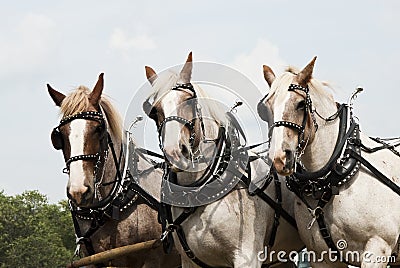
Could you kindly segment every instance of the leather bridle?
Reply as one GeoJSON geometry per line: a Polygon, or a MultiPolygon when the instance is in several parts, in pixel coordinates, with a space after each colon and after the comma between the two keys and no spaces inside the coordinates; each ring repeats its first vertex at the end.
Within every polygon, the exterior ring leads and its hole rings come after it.
{"type": "Polygon", "coordinates": [[[298,145],[296,149],[296,152],[299,156],[305,148],[309,139],[311,134],[306,138],[305,135],[305,130],[307,122],[308,116],[310,115],[316,132],[318,129],[318,125],[316,121],[311,99],[309,92],[309,88],[307,86],[305,87],[295,84],[290,84],[288,91],[301,91],[306,94],[305,99],[304,114],[301,125],[293,122],[283,120],[274,122],[271,122],[272,118],[270,109],[265,105],[264,101],[268,95],[261,99],[258,105],[258,111],[262,120],[266,121],[270,124],[268,133],[270,141],[272,136],[274,128],[283,126],[289,128],[294,129],[298,134],[298,145]]]}
{"type": "MultiPolygon", "coordinates": [[[[74,120],[79,119],[89,120],[98,122],[101,127],[105,129],[105,121],[102,113],[89,111],[86,111],[69,116],[62,119],[57,127],[54,128],[51,135],[54,148],[59,150],[64,148],[64,142],[61,135],[60,127],[69,123],[74,120]]],[[[94,173],[95,171],[95,183],[102,178],[97,178],[96,174],[99,167],[98,165],[101,161],[101,157],[107,155],[108,151],[107,140],[104,141],[104,137],[100,141],[100,150],[95,154],[84,154],[71,157],[65,161],[66,166],[63,171],[64,173],[69,174],[70,170],[70,166],[72,162],[79,161],[79,160],[86,161],[93,161],[96,163],[94,173]]]]}
{"type": "Polygon", "coordinates": [[[101,136],[99,151],[94,154],[84,154],[70,157],[65,162],[66,166],[63,170],[64,173],[69,174],[71,163],[77,161],[90,161],[94,162],[94,178],[95,192],[98,191],[97,187],[113,184],[113,189],[109,192],[108,196],[96,203],[90,206],[91,209],[95,209],[102,208],[110,203],[116,194],[118,186],[122,180],[122,176],[120,170],[120,165],[122,153],[122,146],[119,158],[117,158],[111,136],[106,127],[106,121],[103,114],[104,113],[92,111],[85,111],[70,116],[64,117],[60,122],[58,126],[53,129],[51,136],[52,143],[55,149],[59,150],[64,149],[64,141],[59,128],[77,119],[81,119],[95,121],[99,123],[104,132],[101,136]],[[103,171],[105,163],[108,157],[109,149],[111,149],[112,155],[116,169],[116,178],[114,181],[106,183],[102,183],[104,172],[98,172],[103,171]]]}
{"type": "Polygon", "coordinates": [[[191,104],[192,109],[192,113],[195,117],[191,120],[189,120],[179,116],[168,116],[160,123],[158,127],[158,131],[159,145],[161,150],[164,150],[164,145],[162,131],[165,126],[167,122],[175,121],[181,124],[189,130],[190,134],[189,143],[192,149],[194,148],[196,138],[195,121],[199,119],[202,132],[203,138],[205,138],[205,129],[202,116],[201,109],[197,101],[197,95],[192,84],[188,83],[182,84],[179,83],[170,89],[177,91],[189,91],[192,95],[187,101],[193,101],[192,106],[191,104]]]}

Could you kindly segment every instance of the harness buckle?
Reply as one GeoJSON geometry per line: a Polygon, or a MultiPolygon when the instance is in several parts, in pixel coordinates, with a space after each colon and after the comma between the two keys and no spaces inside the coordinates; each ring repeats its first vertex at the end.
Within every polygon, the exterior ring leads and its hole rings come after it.
{"type": "Polygon", "coordinates": [[[76,249],[75,249],[73,257],[79,257],[80,255],[80,249],[81,245],[79,244],[77,244],[76,247],[76,249]]]}
{"type": "Polygon", "coordinates": [[[186,249],[188,250],[184,250],[187,256],[192,260],[196,259],[195,258],[195,256],[191,249],[186,249]]]}
{"type": "Polygon", "coordinates": [[[161,234],[160,241],[162,241],[163,242],[171,231],[172,230],[167,229],[161,234]]]}
{"type": "Polygon", "coordinates": [[[172,223],[171,224],[167,224],[165,231],[163,232],[160,238],[161,241],[164,241],[165,239],[168,235],[168,234],[172,232],[178,228],[178,226],[172,223]]]}
{"type": "Polygon", "coordinates": [[[307,224],[307,229],[310,230],[315,222],[318,216],[323,213],[322,207],[318,206],[314,209],[308,208],[309,211],[312,217],[312,218],[308,225],[307,224]]]}
{"type": "Polygon", "coordinates": [[[73,258],[75,257],[79,257],[81,256],[80,251],[82,242],[83,244],[84,242],[82,241],[86,238],[82,237],[76,237],[76,242],[75,240],[76,246],[74,253],[73,258]]]}

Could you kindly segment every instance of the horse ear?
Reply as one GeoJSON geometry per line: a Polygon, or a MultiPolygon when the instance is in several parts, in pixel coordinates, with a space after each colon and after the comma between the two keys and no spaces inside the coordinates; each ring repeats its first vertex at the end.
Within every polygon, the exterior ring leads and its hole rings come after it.
{"type": "Polygon", "coordinates": [[[270,88],[272,84],[275,79],[275,75],[271,68],[269,66],[265,65],[263,65],[263,69],[264,77],[267,82],[269,86],[270,88]]]}
{"type": "Polygon", "coordinates": [[[89,96],[90,102],[91,104],[95,106],[98,105],[101,97],[104,86],[104,77],[103,79],[104,73],[101,73],[99,76],[98,80],[94,88],[90,94],[89,96]]]}
{"type": "Polygon", "coordinates": [[[145,68],[146,76],[151,85],[153,85],[155,80],[159,77],[157,75],[156,73],[151,67],[147,66],[145,66],[145,68]]]}
{"type": "Polygon", "coordinates": [[[183,67],[180,73],[180,80],[184,83],[190,83],[192,71],[193,64],[192,59],[192,52],[190,52],[186,61],[186,62],[183,67]]]}
{"type": "Polygon", "coordinates": [[[49,94],[55,103],[56,105],[60,107],[62,102],[65,98],[66,96],[58,91],[54,89],[48,84],[47,85],[47,86],[49,94]]]}
{"type": "Polygon", "coordinates": [[[306,86],[309,81],[311,80],[314,66],[314,65],[317,58],[316,55],[311,61],[296,77],[296,81],[299,85],[304,86],[306,86]]]}

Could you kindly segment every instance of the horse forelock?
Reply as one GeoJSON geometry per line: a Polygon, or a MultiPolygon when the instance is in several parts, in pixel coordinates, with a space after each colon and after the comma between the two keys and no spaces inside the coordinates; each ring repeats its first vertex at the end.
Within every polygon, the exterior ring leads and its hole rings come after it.
{"type": "MultiPolygon", "coordinates": [[[[333,90],[331,84],[325,81],[320,81],[314,78],[312,78],[307,84],[312,99],[319,100],[323,102],[334,102],[333,96],[327,89],[333,90]]],[[[271,89],[266,100],[271,98],[279,91],[284,90],[285,93],[289,86],[293,81],[294,77],[301,71],[296,67],[292,66],[288,66],[285,71],[286,72],[276,79],[272,85],[271,89]]]]}
{"type": "Polygon", "coordinates": [[[86,111],[88,111],[90,107],[90,103],[89,98],[90,90],[86,87],[81,85],[74,91],[67,95],[63,101],[62,101],[60,109],[60,113],[62,117],[66,117],[70,116],[86,111]]]}
{"type": "MultiPolygon", "coordinates": [[[[60,109],[60,113],[62,117],[66,117],[74,115],[85,111],[89,111],[92,106],[89,99],[89,96],[91,92],[87,87],[81,85],[72,92],[62,101],[60,109]]],[[[111,133],[114,137],[122,138],[122,120],[120,115],[110,101],[109,97],[102,95],[100,102],[100,106],[104,112],[109,129],[111,133]]]]}
{"type": "Polygon", "coordinates": [[[177,73],[171,71],[167,71],[159,75],[152,85],[153,91],[149,98],[152,99],[152,104],[153,106],[158,104],[162,99],[178,81],[179,77],[177,73]]]}

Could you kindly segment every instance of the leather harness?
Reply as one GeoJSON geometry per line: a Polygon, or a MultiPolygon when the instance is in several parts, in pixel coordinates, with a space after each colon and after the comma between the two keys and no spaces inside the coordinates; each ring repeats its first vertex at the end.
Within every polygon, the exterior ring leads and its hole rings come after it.
{"type": "MultiPolygon", "coordinates": [[[[388,149],[400,157],[400,153],[395,149],[400,143],[393,145],[388,144],[385,139],[371,138],[376,142],[383,145],[374,148],[370,148],[364,145],[360,139],[359,126],[353,118],[352,113],[351,106],[344,104],[338,105],[338,109],[336,113],[324,121],[340,120],[338,137],[333,154],[325,166],[316,172],[307,172],[299,162],[295,171],[292,175],[286,177],[286,181],[288,188],[296,194],[303,202],[307,207],[313,218],[307,227],[310,229],[315,221],[317,222],[321,235],[329,248],[338,256],[339,251],[332,237],[329,229],[325,221],[323,209],[333,196],[339,194],[339,187],[353,178],[358,172],[362,164],[373,173],[377,179],[400,196],[400,187],[377,169],[361,155],[361,151],[368,153],[372,153],[384,149],[388,149]],[[318,201],[316,207],[312,207],[306,199],[307,195],[318,201]]],[[[271,125],[269,132],[271,138],[273,128],[282,126],[291,128],[297,130],[299,134],[299,144],[298,149],[303,149],[305,124],[310,114],[312,118],[317,131],[318,127],[314,117],[314,112],[308,88],[291,84],[288,91],[300,90],[306,93],[306,104],[302,126],[286,121],[271,122],[271,116],[264,113],[270,113],[269,109],[263,102],[268,95],[261,100],[258,106],[258,110],[262,115],[262,119],[269,122],[271,125]]]]}
{"type": "MultiPolygon", "coordinates": [[[[69,200],[69,205],[75,231],[77,248],[74,256],[80,256],[80,245],[84,245],[89,256],[96,253],[91,240],[91,236],[103,226],[110,219],[118,221],[121,213],[134,204],[143,203],[157,211],[159,210],[160,204],[155,198],[141,188],[141,187],[134,178],[138,176],[151,171],[155,168],[159,168],[163,165],[155,164],[150,170],[139,171],[138,168],[139,157],[148,154],[152,156],[160,157],[160,155],[138,148],[134,146],[132,155],[134,163],[132,171],[127,170],[124,179],[120,169],[123,152],[123,148],[122,143],[119,157],[117,157],[111,136],[105,129],[106,133],[105,145],[101,145],[100,152],[92,155],[81,155],[72,157],[66,160],[66,168],[62,171],[69,174],[69,167],[71,162],[80,160],[95,161],[96,163],[95,170],[99,164],[104,165],[105,158],[101,156],[106,152],[111,151],[116,171],[116,175],[113,181],[101,184],[101,178],[97,177],[95,171],[95,183],[99,183],[103,186],[114,184],[107,197],[88,207],[78,207],[69,200]],[[78,220],[90,221],[90,227],[85,231],[82,230],[78,220]]],[[[63,125],[68,123],[76,119],[82,119],[96,121],[105,127],[105,120],[102,112],[82,112],[62,119],[57,127],[53,129],[51,136],[53,144],[56,149],[63,149],[64,144],[62,138],[59,128],[63,125]]]]}
{"type": "MultiPolygon", "coordinates": [[[[218,137],[216,141],[218,152],[214,160],[213,164],[209,165],[202,177],[190,186],[194,186],[199,187],[211,182],[215,179],[212,171],[218,170],[222,173],[229,172],[239,179],[242,184],[248,189],[251,183],[251,168],[250,163],[260,158],[259,156],[249,157],[247,151],[264,143],[262,143],[245,147],[240,144],[240,136],[246,141],[245,135],[243,130],[231,112],[226,113],[230,123],[227,127],[220,126],[218,137]],[[229,168],[226,161],[235,161],[237,163],[232,166],[241,167],[246,172],[241,172],[236,168],[229,168]],[[217,167],[216,164],[218,158],[226,158],[217,167]],[[223,142],[225,145],[225,150],[221,150],[223,142]]],[[[172,217],[171,205],[166,203],[162,202],[160,207],[159,216],[159,220],[162,225],[163,233],[161,237],[165,252],[169,253],[173,246],[173,241],[172,232],[176,232],[180,243],[187,257],[201,267],[208,268],[213,267],[198,258],[190,248],[183,230],[181,224],[187,219],[196,211],[198,207],[190,207],[184,208],[182,213],[174,220],[172,217]]],[[[280,217],[284,217],[296,230],[298,228],[293,217],[282,208],[282,201],[281,184],[275,171],[270,174],[266,174],[268,181],[263,188],[249,194],[258,196],[274,209],[275,213],[271,236],[267,246],[272,247],[275,241],[277,231],[280,217]],[[269,186],[272,181],[274,181],[276,192],[276,200],[274,200],[263,191],[269,186]]],[[[159,137],[161,137],[161,130],[165,123],[171,121],[177,121],[189,129],[191,133],[194,133],[193,122],[177,116],[173,116],[165,118],[159,127],[159,137]]],[[[176,174],[166,165],[164,172],[164,179],[171,182],[176,183],[176,174]]],[[[195,90],[186,83],[184,89],[193,91],[196,97],[195,90]]],[[[178,90],[182,85],[178,85],[171,90],[178,90]]],[[[204,139],[204,126],[201,124],[204,139]]],[[[160,146],[162,150],[162,140],[160,139],[160,146]]],[[[146,103],[147,108],[152,106],[148,103],[146,103]]],[[[198,115],[200,120],[202,115],[198,115]]]]}

